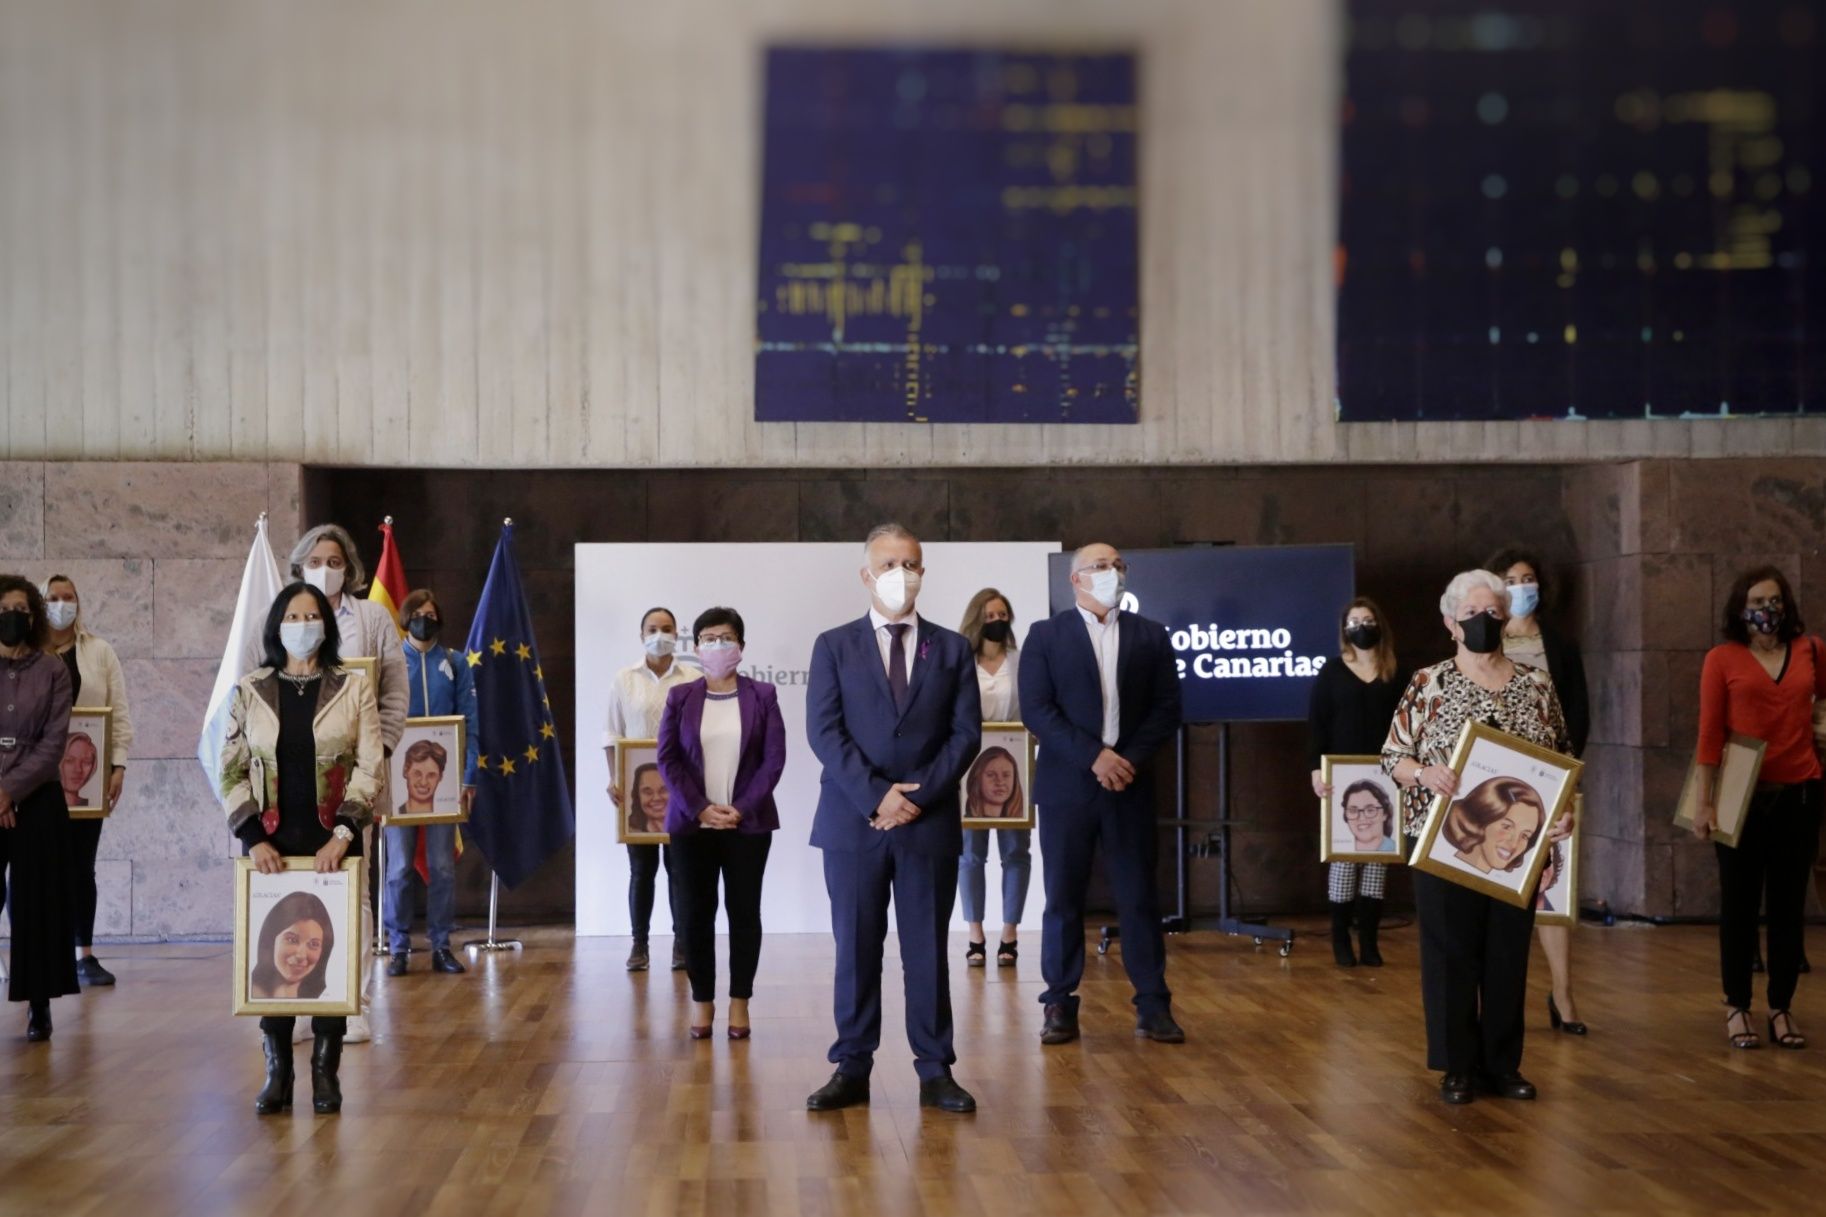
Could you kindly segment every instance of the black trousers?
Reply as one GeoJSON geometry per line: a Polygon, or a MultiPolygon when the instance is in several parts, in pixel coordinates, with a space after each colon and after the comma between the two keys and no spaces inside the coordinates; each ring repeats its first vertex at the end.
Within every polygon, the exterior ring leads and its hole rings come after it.
{"type": "Polygon", "coordinates": [[[1500,1075],[1518,1071],[1523,1050],[1526,985],[1534,918],[1533,908],[1518,908],[1417,869],[1412,878],[1420,934],[1422,994],[1426,1020],[1429,1068],[1455,1074],[1488,1073],[1500,1075]]]}
{"type": "Polygon", "coordinates": [[[648,940],[652,909],[655,904],[657,877],[662,865],[668,877],[668,902],[674,933],[679,930],[679,908],[675,886],[672,881],[671,846],[650,845],[629,845],[630,873],[629,904],[633,939],[643,944],[648,940]]]}
{"type": "Polygon", "coordinates": [[[1135,992],[1134,1005],[1147,1013],[1170,1008],[1170,993],[1165,980],[1165,946],[1158,906],[1156,867],[1159,838],[1150,799],[1132,789],[1121,793],[1102,792],[1090,802],[1075,808],[1046,807],[1039,813],[1038,834],[1045,865],[1045,907],[1042,924],[1042,973],[1047,985],[1039,1000],[1044,1004],[1078,1005],[1076,993],[1085,967],[1084,907],[1094,858],[1100,842],[1104,868],[1117,903],[1123,963],[1135,992]]]}
{"type": "Polygon", "coordinates": [[[1770,1010],[1787,1010],[1795,993],[1803,949],[1805,904],[1813,862],[1817,851],[1821,811],[1817,785],[1803,784],[1755,794],[1736,848],[1716,843],[1721,897],[1720,938],[1721,978],[1726,1001],[1731,1007],[1750,1008],[1753,990],[1751,965],[1758,947],[1758,914],[1767,900],[1767,993],[1770,1010]]]}
{"type": "Polygon", "coordinates": [[[701,830],[675,837],[670,845],[672,881],[693,1001],[704,1003],[714,1002],[716,978],[716,917],[720,877],[729,928],[729,996],[733,999],[750,999],[762,943],[761,899],[764,873],[773,834],[720,830],[701,830]]]}
{"type": "Polygon", "coordinates": [[[6,902],[11,920],[11,953],[7,999],[17,1002],[38,1002],[79,992],[69,924],[70,901],[67,892],[69,819],[62,791],[53,780],[15,805],[15,827],[0,830],[0,898],[6,902]]]}
{"type": "Polygon", "coordinates": [[[96,862],[104,819],[70,820],[67,853],[69,875],[70,919],[76,947],[91,948],[98,900],[96,877],[96,862]]]}
{"type": "MultiPolygon", "coordinates": [[[[258,1022],[263,1033],[282,1037],[289,1046],[295,1026],[296,1016],[262,1016],[258,1022]]],[[[310,1021],[314,1035],[341,1038],[347,1033],[347,1017],[312,1017],[310,1021]]]]}

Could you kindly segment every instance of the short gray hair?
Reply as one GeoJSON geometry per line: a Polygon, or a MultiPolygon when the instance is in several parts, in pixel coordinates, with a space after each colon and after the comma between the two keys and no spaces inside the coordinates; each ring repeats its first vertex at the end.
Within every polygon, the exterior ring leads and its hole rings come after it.
{"type": "Polygon", "coordinates": [[[1487,570],[1478,569],[1461,572],[1453,577],[1440,599],[1439,606],[1443,615],[1455,619],[1459,608],[1470,591],[1480,587],[1490,590],[1498,597],[1499,603],[1505,603],[1505,586],[1501,577],[1487,570]]]}
{"type": "Polygon", "coordinates": [[[896,522],[884,522],[872,527],[865,540],[865,559],[876,540],[885,537],[908,540],[917,545],[922,544],[917,536],[904,526],[896,522]]]}
{"type": "Polygon", "coordinates": [[[312,551],[321,540],[328,539],[335,541],[342,550],[347,566],[345,588],[355,594],[365,590],[368,584],[367,573],[352,537],[343,527],[332,523],[317,525],[305,531],[291,551],[290,558],[291,575],[295,579],[302,579],[304,565],[312,551]]]}
{"type": "Polygon", "coordinates": [[[1073,551],[1070,566],[1070,572],[1074,574],[1085,566],[1085,554],[1089,549],[1100,546],[1115,549],[1116,547],[1106,542],[1099,541],[1086,544],[1073,551]]]}

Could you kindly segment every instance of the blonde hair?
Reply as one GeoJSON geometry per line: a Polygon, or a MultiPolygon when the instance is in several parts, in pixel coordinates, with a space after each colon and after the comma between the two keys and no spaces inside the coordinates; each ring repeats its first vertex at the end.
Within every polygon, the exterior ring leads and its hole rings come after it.
{"type": "MultiPolygon", "coordinates": [[[[991,586],[982,589],[972,597],[967,606],[958,632],[969,641],[973,654],[980,653],[983,643],[984,615],[989,603],[999,599],[1008,607],[1011,630],[1014,619],[1011,600],[991,586]]],[[[1010,650],[1018,649],[1011,631],[1009,639],[1003,645],[1010,650]]]]}

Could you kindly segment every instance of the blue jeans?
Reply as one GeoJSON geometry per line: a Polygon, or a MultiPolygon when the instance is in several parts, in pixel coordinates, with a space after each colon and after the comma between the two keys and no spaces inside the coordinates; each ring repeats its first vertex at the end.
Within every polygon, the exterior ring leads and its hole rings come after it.
{"type": "Polygon", "coordinates": [[[959,862],[959,893],[966,922],[973,924],[985,921],[986,887],[986,867],[990,832],[995,832],[1002,865],[1002,919],[1005,924],[1020,925],[1031,876],[1031,829],[971,829],[964,832],[963,850],[959,862]]]}
{"type": "Polygon", "coordinates": [[[385,828],[387,860],[385,920],[391,951],[405,951],[410,947],[411,912],[408,902],[410,877],[414,870],[418,832],[425,833],[428,874],[427,929],[432,950],[448,949],[455,918],[456,824],[431,825],[385,828]]]}

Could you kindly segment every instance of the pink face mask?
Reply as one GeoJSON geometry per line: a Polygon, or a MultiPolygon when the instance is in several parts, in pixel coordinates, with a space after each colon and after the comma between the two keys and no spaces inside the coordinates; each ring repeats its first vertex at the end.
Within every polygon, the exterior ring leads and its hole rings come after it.
{"type": "Polygon", "coordinates": [[[743,653],[741,646],[733,641],[717,640],[698,645],[697,652],[702,667],[707,676],[713,679],[724,679],[736,670],[742,661],[743,653]]]}

